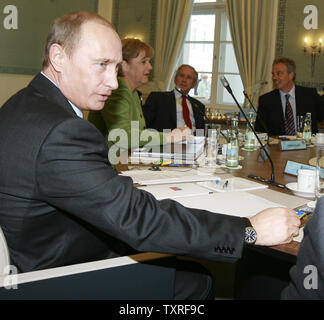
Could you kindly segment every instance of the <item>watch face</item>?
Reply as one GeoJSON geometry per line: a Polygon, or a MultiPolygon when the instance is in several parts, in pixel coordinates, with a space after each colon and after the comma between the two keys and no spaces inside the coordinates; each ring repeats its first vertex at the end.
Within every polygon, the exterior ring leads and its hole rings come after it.
{"type": "Polygon", "coordinates": [[[257,235],[255,230],[253,228],[249,227],[248,226],[245,230],[245,242],[251,244],[255,243],[256,239],[257,239],[257,235]]]}

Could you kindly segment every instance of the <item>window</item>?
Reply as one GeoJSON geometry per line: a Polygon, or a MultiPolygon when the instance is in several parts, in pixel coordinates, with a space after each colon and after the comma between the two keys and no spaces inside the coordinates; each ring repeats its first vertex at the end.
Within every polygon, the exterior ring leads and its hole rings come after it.
{"type": "Polygon", "coordinates": [[[197,87],[191,90],[190,95],[194,96],[206,104],[212,106],[217,105],[217,108],[227,109],[231,109],[234,104],[233,99],[222,85],[220,81],[220,76],[225,76],[229,83],[238,101],[242,104],[244,101],[243,86],[237,65],[231,38],[230,31],[227,19],[225,3],[221,0],[195,0],[193,11],[190,20],[186,36],[180,63],[184,63],[189,64],[195,67],[199,74],[199,78],[197,87]]]}

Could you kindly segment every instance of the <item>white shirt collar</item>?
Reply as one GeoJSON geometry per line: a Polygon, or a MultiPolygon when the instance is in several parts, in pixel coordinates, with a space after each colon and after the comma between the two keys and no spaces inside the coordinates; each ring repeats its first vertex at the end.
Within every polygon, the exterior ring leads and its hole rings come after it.
{"type": "Polygon", "coordinates": [[[295,85],[294,85],[291,90],[287,93],[281,90],[280,91],[281,96],[285,97],[288,93],[290,96],[290,97],[295,98],[295,85]]]}
{"type": "MultiPolygon", "coordinates": [[[[81,118],[83,118],[83,114],[81,110],[77,107],[69,100],[68,101],[73,109],[77,115],[78,116],[81,118]]],[[[45,77],[50,81],[57,87],[56,83],[53,80],[48,77],[41,71],[41,74],[45,77]]]]}

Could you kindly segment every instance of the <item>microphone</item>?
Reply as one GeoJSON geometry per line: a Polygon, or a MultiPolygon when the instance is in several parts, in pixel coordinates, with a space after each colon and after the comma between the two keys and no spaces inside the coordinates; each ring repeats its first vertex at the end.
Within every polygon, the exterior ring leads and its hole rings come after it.
{"type": "Polygon", "coordinates": [[[187,99],[189,96],[187,92],[187,94],[185,93],[179,88],[175,86],[175,90],[180,93],[180,94],[185,96],[187,99]]]}
{"type": "Polygon", "coordinates": [[[242,108],[235,97],[230,86],[228,82],[224,76],[223,75],[220,79],[222,83],[226,90],[227,90],[234,100],[240,111],[242,113],[246,120],[250,128],[255,135],[257,139],[260,144],[261,148],[262,149],[269,160],[271,165],[271,176],[270,180],[260,177],[254,174],[251,174],[247,176],[250,177],[250,178],[264,182],[271,185],[286,189],[286,188],[287,187],[282,184],[275,182],[274,167],[273,162],[267,149],[262,143],[260,139],[256,133],[253,127],[244,112],[242,108]]]}

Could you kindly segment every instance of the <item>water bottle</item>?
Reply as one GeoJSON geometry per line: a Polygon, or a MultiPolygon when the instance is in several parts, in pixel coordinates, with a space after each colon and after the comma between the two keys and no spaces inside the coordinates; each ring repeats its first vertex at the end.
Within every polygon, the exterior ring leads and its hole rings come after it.
{"type": "Polygon", "coordinates": [[[302,137],[305,141],[307,146],[310,146],[311,144],[311,139],[312,135],[311,128],[311,113],[306,113],[306,114],[304,122],[303,132],[302,137]]]}
{"type": "Polygon", "coordinates": [[[239,137],[238,130],[238,119],[237,117],[233,117],[231,121],[231,127],[228,131],[228,139],[226,155],[226,161],[225,163],[227,167],[234,168],[238,167],[239,161],[239,142],[238,135],[239,137]]]}
{"type": "MultiPolygon", "coordinates": [[[[254,150],[255,148],[255,136],[248,123],[247,124],[244,142],[244,149],[249,150],[254,150]]],[[[255,120],[254,116],[254,112],[249,112],[248,116],[248,120],[253,127],[254,125],[255,120]]]]}

